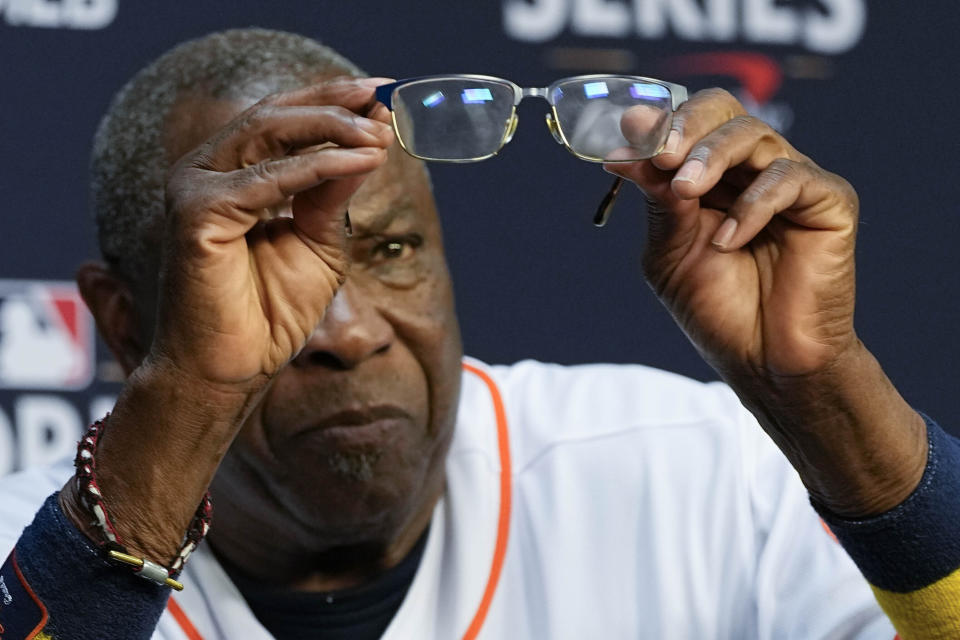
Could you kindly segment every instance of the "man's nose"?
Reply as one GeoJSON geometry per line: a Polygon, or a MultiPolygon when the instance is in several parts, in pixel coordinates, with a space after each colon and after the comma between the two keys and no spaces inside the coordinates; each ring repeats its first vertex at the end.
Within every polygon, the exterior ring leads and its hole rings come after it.
{"type": "Polygon", "coordinates": [[[348,279],[335,296],[319,325],[310,337],[302,350],[292,361],[293,366],[302,368],[319,366],[335,370],[348,370],[357,366],[370,357],[384,353],[389,350],[395,338],[393,327],[362,292],[352,285],[348,279]]]}

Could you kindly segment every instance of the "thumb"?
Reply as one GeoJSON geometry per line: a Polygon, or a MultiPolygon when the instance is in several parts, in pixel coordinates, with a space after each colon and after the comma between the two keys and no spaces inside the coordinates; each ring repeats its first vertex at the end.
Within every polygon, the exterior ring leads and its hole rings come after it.
{"type": "Polygon", "coordinates": [[[314,242],[325,245],[341,246],[343,239],[347,207],[350,199],[363,182],[367,175],[361,175],[329,180],[294,197],[291,208],[295,225],[305,235],[314,242]]]}

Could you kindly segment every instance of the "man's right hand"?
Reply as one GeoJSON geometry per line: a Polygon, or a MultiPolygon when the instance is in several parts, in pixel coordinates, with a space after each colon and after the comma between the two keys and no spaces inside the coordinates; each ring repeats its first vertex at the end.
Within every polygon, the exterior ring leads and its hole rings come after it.
{"type": "Polygon", "coordinates": [[[160,292],[158,328],[150,356],[167,360],[194,377],[219,385],[268,379],[297,354],[320,321],[344,277],[348,262],[343,250],[346,203],[368,173],[382,164],[393,138],[387,110],[373,100],[373,88],[384,80],[340,79],[289,93],[272,95],[242,113],[209,140],[182,158],[170,171],[166,192],[168,213],[160,292]],[[292,197],[292,217],[269,218],[269,212],[287,207],[292,197]]]}
{"type": "MultiPolygon", "coordinates": [[[[170,169],[166,191],[167,215],[163,241],[158,320],[153,342],[143,362],[131,373],[111,415],[97,451],[97,477],[115,525],[131,553],[165,565],[175,555],[191,517],[225,453],[272,376],[299,352],[322,318],[345,276],[344,227],[347,202],[368,174],[384,163],[393,137],[387,109],[374,101],[374,87],[385,80],[340,79],[292,92],[270,96],[240,114],[170,169]],[[289,207],[292,215],[277,217],[289,207]]],[[[96,541],[102,538],[80,506],[72,480],[60,493],[61,505],[75,525],[96,541]]]]}

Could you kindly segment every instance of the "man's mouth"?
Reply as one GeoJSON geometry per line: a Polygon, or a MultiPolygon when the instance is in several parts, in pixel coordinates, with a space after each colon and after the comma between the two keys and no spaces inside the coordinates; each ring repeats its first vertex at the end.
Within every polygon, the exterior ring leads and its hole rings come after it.
{"type": "Polygon", "coordinates": [[[324,440],[335,440],[340,444],[381,446],[414,420],[408,412],[394,405],[379,405],[370,407],[345,409],[325,416],[318,421],[307,423],[299,430],[297,435],[324,440]]]}
{"type": "Polygon", "coordinates": [[[365,408],[346,409],[327,415],[317,422],[310,424],[307,428],[311,430],[323,430],[336,427],[345,427],[364,426],[375,422],[401,419],[402,420],[412,420],[412,415],[395,405],[379,405],[365,408]]]}

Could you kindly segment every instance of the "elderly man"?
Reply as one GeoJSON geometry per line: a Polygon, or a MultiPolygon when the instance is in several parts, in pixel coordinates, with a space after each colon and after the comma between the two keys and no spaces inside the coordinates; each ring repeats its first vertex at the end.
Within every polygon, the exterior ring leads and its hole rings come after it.
{"type": "Polygon", "coordinates": [[[366,79],[347,61],[304,37],[245,29],[182,44],[136,76],[116,98],[98,132],[93,156],[94,198],[104,262],[81,267],[77,281],[104,338],[129,376],[113,412],[82,441],[76,467],[35,471],[5,481],[0,540],[13,551],[3,568],[2,637],[230,638],[892,638],[895,632],[874,601],[875,594],[904,634],[947,638],[958,619],[957,483],[957,443],[905,404],[852,329],[856,195],[842,179],[825,172],[722,92],[699,93],[677,111],[664,151],[653,160],[608,166],[641,187],[651,200],[647,278],[683,329],[730,386],[704,385],[640,367],[560,367],[531,363],[495,368],[462,357],[439,224],[424,166],[396,149],[387,111],[373,99],[381,79],[366,79]],[[208,540],[181,571],[182,560],[206,532],[208,487],[217,511],[208,540]],[[809,506],[808,495],[872,584],[873,592],[809,506]]]}

